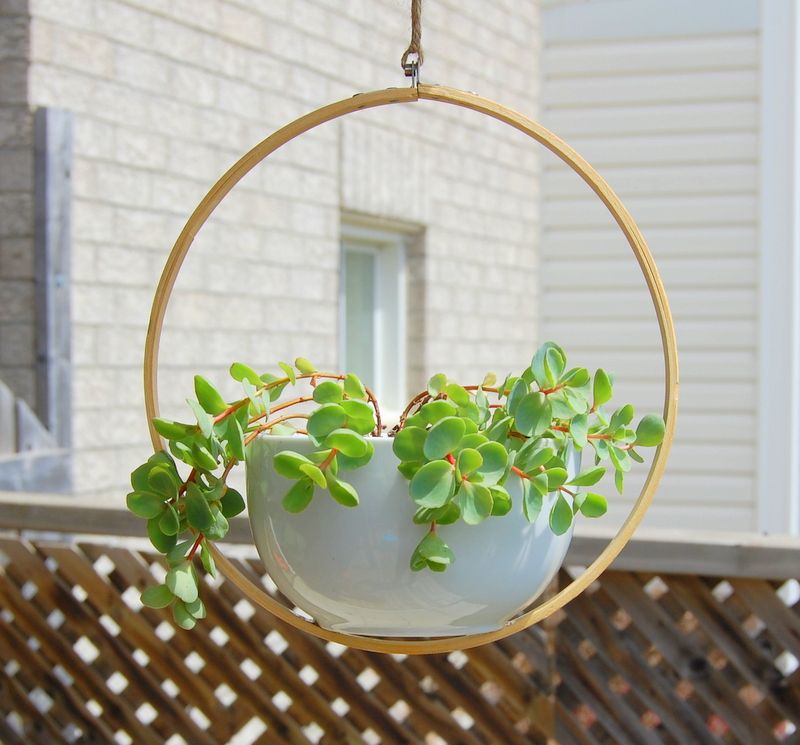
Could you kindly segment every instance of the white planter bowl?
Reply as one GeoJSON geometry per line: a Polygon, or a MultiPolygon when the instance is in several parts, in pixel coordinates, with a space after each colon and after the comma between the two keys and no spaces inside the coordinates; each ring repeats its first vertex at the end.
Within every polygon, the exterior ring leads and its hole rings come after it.
{"type": "Polygon", "coordinates": [[[571,540],[571,532],[556,537],[549,528],[548,517],[554,495],[547,496],[540,517],[531,525],[522,514],[517,478],[510,478],[507,485],[514,501],[511,513],[470,527],[462,522],[440,527],[440,534],[455,553],[455,563],[443,573],[410,571],[410,554],[429,528],[412,523],[415,506],[408,494],[408,481],[398,472],[390,438],[370,438],[376,451],[365,468],[340,473],[360,494],[360,506],[344,508],[319,488],[307,510],[298,514],[287,513],[280,503],[291,483],[273,471],[272,457],[284,449],[308,454],[315,448],[306,436],[281,437],[262,435],[251,444],[247,462],[247,488],[249,516],[256,547],[270,575],[282,593],[325,628],[348,633],[381,636],[421,637],[462,635],[495,630],[503,625],[544,591],[562,564],[571,540]]]}

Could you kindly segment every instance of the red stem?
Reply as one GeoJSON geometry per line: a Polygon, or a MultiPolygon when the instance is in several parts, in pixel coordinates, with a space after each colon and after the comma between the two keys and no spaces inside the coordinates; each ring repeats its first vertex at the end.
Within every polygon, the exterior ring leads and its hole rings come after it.
{"type": "Polygon", "coordinates": [[[197,537],[186,558],[188,561],[192,561],[205,536],[203,533],[199,533],[197,537]]]}
{"type": "Polygon", "coordinates": [[[335,457],[338,452],[337,448],[331,448],[331,450],[327,457],[320,463],[319,468],[324,471],[331,463],[335,457]]]}

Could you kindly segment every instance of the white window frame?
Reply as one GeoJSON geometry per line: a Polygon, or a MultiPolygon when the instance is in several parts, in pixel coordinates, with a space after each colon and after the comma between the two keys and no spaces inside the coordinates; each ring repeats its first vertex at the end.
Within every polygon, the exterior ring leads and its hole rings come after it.
{"type": "Polygon", "coordinates": [[[761,9],[760,232],[759,417],[757,436],[758,460],[758,529],[762,532],[800,534],[800,310],[800,132],[800,13],[795,0],[761,0],[761,9]]]}
{"type": "Polygon", "coordinates": [[[407,340],[406,269],[406,237],[401,233],[353,224],[344,223],[341,229],[339,299],[339,352],[340,368],[344,370],[346,366],[345,314],[346,304],[344,273],[344,256],[346,251],[359,251],[372,254],[375,258],[375,305],[373,319],[375,346],[373,350],[373,362],[375,374],[375,393],[381,405],[381,410],[387,422],[398,418],[406,399],[407,340]]]}

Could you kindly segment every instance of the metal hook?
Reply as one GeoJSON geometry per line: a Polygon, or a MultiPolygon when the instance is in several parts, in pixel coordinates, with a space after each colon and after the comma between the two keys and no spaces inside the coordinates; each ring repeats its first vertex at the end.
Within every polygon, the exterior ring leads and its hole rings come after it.
{"type": "Polygon", "coordinates": [[[411,78],[411,87],[418,87],[420,82],[419,77],[419,59],[416,59],[409,62],[404,62],[403,67],[405,76],[411,78]]]}

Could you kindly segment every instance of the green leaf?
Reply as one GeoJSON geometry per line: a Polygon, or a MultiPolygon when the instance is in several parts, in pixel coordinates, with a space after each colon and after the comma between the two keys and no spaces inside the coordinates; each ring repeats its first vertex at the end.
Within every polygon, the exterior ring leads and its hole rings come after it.
{"type": "Polygon", "coordinates": [[[168,504],[159,519],[159,528],[164,535],[177,535],[180,531],[180,520],[177,512],[175,508],[172,504],[168,504]]]}
{"type": "Polygon", "coordinates": [[[591,486],[599,482],[605,474],[606,470],[604,467],[597,466],[583,471],[568,482],[570,485],[579,486],[591,486]]]}
{"type": "Polygon", "coordinates": [[[212,515],[214,519],[213,524],[205,533],[206,537],[211,540],[222,540],[226,535],[229,529],[229,524],[227,519],[219,509],[212,507],[212,515]]]}
{"type": "Polygon", "coordinates": [[[578,449],[583,449],[588,443],[588,415],[584,413],[575,416],[570,422],[570,433],[578,449]]]}
{"type": "Polygon", "coordinates": [[[497,381],[497,377],[496,373],[492,372],[488,372],[484,377],[481,383],[481,388],[489,388],[494,387],[497,381]]]}
{"type": "Polygon", "coordinates": [[[307,359],[303,357],[297,357],[295,360],[295,367],[303,374],[310,374],[316,372],[315,366],[307,359]]]}
{"type": "Polygon", "coordinates": [[[393,451],[397,458],[402,461],[420,461],[424,459],[423,450],[425,440],[427,436],[427,431],[419,427],[409,427],[407,426],[399,431],[393,439],[393,451]]]}
{"type": "Polygon", "coordinates": [[[447,376],[441,372],[431,377],[427,386],[427,391],[431,397],[435,397],[443,393],[447,385],[447,376]]]}
{"type": "Polygon", "coordinates": [[[501,444],[497,442],[488,442],[479,446],[477,450],[483,461],[477,471],[481,475],[484,484],[488,486],[496,484],[505,474],[508,463],[508,453],[505,447],[501,444]]]}
{"type": "Polygon", "coordinates": [[[542,496],[548,494],[550,490],[548,478],[546,472],[540,472],[529,478],[533,489],[538,492],[542,496]]]}
{"type": "Polygon", "coordinates": [[[314,483],[309,479],[303,478],[293,485],[287,492],[283,499],[283,507],[287,512],[294,513],[299,513],[306,509],[310,503],[314,495],[314,483]]]}
{"type": "Polygon", "coordinates": [[[615,433],[619,430],[627,426],[633,419],[635,412],[634,407],[630,404],[626,404],[615,411],[612,416],[608,427],[610,431],[615,433]]]}
{"type": "Polygon", "coordinates": [[[475,484],[469,481],[463,481],[454,500],[461,510],[463,520],[470,525],[477,525],[488,517],[492,511],[492,495],[488,488],[480,484],[475,484]]]}
{"type": "Polygon", "coordinates": [[[335,461],[341,470],[354,470],[360,468],[370,461],[374,453],[374,448],[372,444],[369,440],[366,440],[367,448],[363,455],[356,457],[350,457],[340,452],[336,457],[335,461]]]}
{"type": "Polygon", "coordinates": [[[476,426],[471,428],[473,432],[478,430],[477,424],[483,423],[481,411],[474,401],[470,401],[464,406],[460,406],[458,409],[458,416],[462,418],[465,422],[465,424],[472,423],[476,426]]]}
{"type": "Polygon", "coordinates": [[[533,523],[538,517],[541,511],[543,503],[543,496],[530,480],[526,479],[522,479],[523,514],[529,523],[533,523]]]}
{"type": "Polygon", "coordinates": [[[638,453],[633,449],[629,449],[628,453],[631,458],[638,463],[644,463],[645,459],[638,453]]]}
{"type": "Polygon", "coordinates": [[[405,461],[398,464],[397,469],[406,479],[410,481],[425,463],[422,461],[405,461]]]}
{"type": "Polygon", "coordinates": [[[632,466],[631,460],[626,451],[616,447],[613,444],[609,446],[609,453],[613,466],[619,471],[628,472],[632,466]]]}
{"type": "Polygon", "coordinates": [[[126,498],[126,503],[129,510],[140,518],[150,519],[160,516],[165,506],[165,501],[162,495],[151,492],[140,492],[136,491],[128,494],[126,498]]]}
{"type": "Polygon", "coordinates": [[[509,414],[515,416],[520,403],[529,392],[529,386],[523,379],[516,379],[512,387],[506,403],[506,408],[509,414]]]}
{"type": "Polygon", "coordinates": [[[343,390],[341,385],[333,381],[325,381],[317,385],[313,390],[313,400],[318,403],[337,403],[343,400],[343,390]]]}
{"type": "Polygon", "coordinates": [[[434,522],[440,525],[445,525],[455,523],[461,515],[459,507],[454,502],[450,502],[444,506],[439,508],[426,508],[422,507],[418,508],[412,521],[416,524],[427,524],[434,522]]]}
{"type": "Polygon", "coordinates": [[[288,479],[294,480],[302,477],[303,473],[300,467],[305,464],[310,464],[311,462],[306,456],[292,451],[282,451],[273,456],[273,466],[278,474],[288,479]]]}
{"type": "Polygon", "coordinates": [[[477,450],[470,448],[465,448],[458,453],[457,464],[458,470],[462,476],[468,476],[478,469],[483,463],[483,459],[481,455],[477,450]]]}
{"type": "Polygon", "coordinates": [[[177,566],[171,568],[166,574],[165,584],[174,595],[185,602],[192,602],[198,598],[198,586],[190,565],[187,561],[177,566]]]}
{"type": "Polygon", "coordinates": [[[421,556],[429,562],[446,566],[452,564],[455,559],[452,551],[442,539],[436,534],[429,532],[418,545],[417,550],[421,556]]]}
{"type": "Polygon", "coordinates": [[[206,609],[201,599],[198,596],[198,599],[191,603],[185,603],[186,609],[193,618],[197,620],[205,618],[207,614],[206,609]]]}
{"type": "Polygon", "coordinates": [[[324,404],[311,415],[307,423],[307,430],[310,435],[320,441],[333,431],[340,428],[345,424],[347,417],[342,405],[331,403],[329,404],[324,404]]]}
{"type": "Polygon", "coordinates": [[[562,349],[553,342],[549,341],[542,344],[536,352],[531,363],[530,369],[534,379],[540,388],[551,388],[556,385],[557,380],[564,368],[566,357],[562,349]],[[548,360],[548,353],[551,354],[548,360]]]}
{"type": "Polygon", "coordinates": [[[446,393],[449,399],[459,407],[467,407],[471,402],[471,397],[465,388],[456,383],[451,383],[446,386],[446,393]]]}
{"type": "Polygon", "coordinates": [[[288,364],[284,362],[278,362],[278,366],[283,371],[293,386],[296,382],[296,376],[294,368],[288,364]]]}
{"type": "Polygon", "coordinates": [[[167,553],[174,547],[177,542],[177,535],[168,535],[163,532],[159,526],[160,518],[153,518],[147,521],[147,531],[148,537],[153,546],[161,553],[167,553]]]}
{"type": "Polygon", "coordinates": [[[193,629],[196,624],[196,620],[189,611],[184,603],[180,601],[178,601],[173,604],[172,609],[173,617],[177,625],[181,628],[188,630],[193,629]]]}
{"type": "Polygon", "coordinates": [[[517,457],[515,465],[525,472],[530,473],[537,471],[542,466],[552,460],[555,455],[555,450],[550,447],[541,447],[541,441],[530,440],[526,445],[518,451],[517,457]]]}
{"type": "Polygon", "coordinates": [[[214,458],[206,445],[202,443],[195,443],[191,450],[192,457],[195,465],[202,470],[213,471],[218,465],[216,458],[214,458]]]}
{"type": "Polygon", "coordinates": [[[624,490],[624,472],[621,470],[615,470],[614,481],[615,479],[615,486],[619,494],[622,494],[624,490]]]}
{"type": "Polygon", "coordinates": [[[248,409],[251,416],[255,416],[266,413],[266,406],[262,396],[259,392],[258,388],[252,384],[249,380],[246,379],[242,381],[242,388],[250,402],[248,409]]]}
{"type": "Polygon", "coordinates": [[[212,527],[214,523],[214,517],[208,502],[202,492],[197,485],[193,483],[189,483],[187,487],[184,503],[186,506],[186,515],[189,525],[196,530],[204,533],[212,527]]]}
{"type": "Polygon", "coordinates": [[[236,362],[231,365],[230,374],[233,379],[240,382],[246,380],[250,382],[255,388],[260,388],[264,382],[252,368],[243,363],[236,362]]]}
{"type": "Polygon", "coordinates": [[[233,416],[228,419],[225,437],[228,443],[230,453],[236,460],[241,462],[245,460],[245,438],[244,433],[239,421],[233,416]]]}
{"type": "Polygon", "coordinates": [[[581,415],[587,413],[590,407],[589,403],[584,394],[583,389],[563,388],[561,392],[567,405],[568,405],[572,413],[575,413],[581,415]]]}
{"type": "Polygon", "coordinates": [[[307,463],[305,464],[301,464],[299,468],[302,473],[318,486],[326,489],[327,483],[325,475],[319,467],[311,463],[307,463]]]}
{"type": "Polygon", "coordinates": [[[358,400],[344,400],[339,404],[344,411],[347,418],[344,426],[361,434],[368,434],[376,427],[375,412],[372,405],[358,400]]]}
{"type": "Polygon", "coordinates": [[[548,381],[548,387],[554,387],[558,382],[564,371],[566,363],[566,359],[562,350],[554,345],[547,349],[544,359],[545,374],[548,381]]]}
{"type": "Polygon", "coordinates": [[[177,496],[178,490],[180,485],[173,471],[167,467],[162,465],[156,465],[151,468],[148,474],[147,479],[150,490],[162,496],[166,499],[171,499],[177,496]]]}
{"type": "Polygon", "coordinates": [[[609,449],[607,440],[603,439],[591,439],[590,443],[594,449],[597,456],[600,460],[609,460],[609,449]]]}
{"type": "Polygon", "coordinates": [[[511,510],[512,504],[510,495],[504,487],[495,485],[488,487],[492,497],[492,507],[491,516],[504,516],[511,510]]]}
{"type": "Polygon", "coordinates": [[[453,466],[444,460],[436,460],[426,464],[419,469],[410,482],[409,490],[412,498],[419,506],[428,507],[441,507],[448,501],[455,491],[455,478],[453,466]]]}
{"type": "Polygon", "coordinates": [[[269,391],[267,391],[270,401],[275,401],[279,398],[289,382],[287,381],[280,382],[281,379],[270,373],[266,373],[259,377],[261,382],[267,385],[269,391]]]}
{"type": "Polygon", "coordinates": [[[419,552],[418,546],[411,555],[410,562],[410,566],[411,570],[415,572],[424,569],[429,565],[427,561],[419,552]]]}
{"type": "Polygon", "coordinates": [[[368,396],[365,387],[359,378],[351,373],[346,375],[344,382],[344,392],[350,399],[363,400],[367,400],[368,396]]]}
{"type": "Polygon", "coordinates": [[[149,473],[155,466],[148,461],[134,469],[131,474],[130,481],[133,491],[151,491],[151,486],[149,480],[149,473]]]}
{"type": "Polygon", "coordinates": [[[204,437],[208,438],[212,436],[213,432],[213,421],[212,417],[198,402],[191,399],[187,399],[187,402],[192,409],[196,417],[202,433],[204,437]]]}
{"type": "Polygon", "coordinates": [[[555,467],[546,469],[543,473],[547,478],[548,490],[552,491],[563,485],[566,481],[568,477],[566,469],[558,467],[555,467]]]}
{"type": "Polygon", "coordinates": [[[341,428],[335,430],[326,436],[324,443],[324,447],[329,448],[333,448],[347,456],[353,458],[357,458],[362,456],[367,452],[368,444],[364,437],[359,434],[348,429],[341,428]]]}
{"type": "Polygon", "coordinates": [[[142,604],[150,608],[159,609],[169,606],[175,597],[170,589],[164,584],[152,586],[147,588],[141,593],[140,597],[142,604]]]}
{"type": "Polygon", "coordinates": [[[612,387],[610,379],[607,373],[602,369],[598,369],[595,373],[593,384],[593,408],[596,409],[608,402],[612,396],[612,387]]]}
{"type": "Polygon", "coordinates": [[[605,514],[607,510],[607,503],[606,498],[601,495],[593,493],[584,493],[582,501],[580,505],[580,512],[585,516],[590,518],[599,517],[605,514]]]}
{"type": "Polygon", "coordinates": [[[168,551],[166,556],[169,567],[180,565],[186,561],[186,554],[191,548],[194,542],[194,537],[178,543],[176,542],[168,551]]]}
{"type": "Polygon", "coordinates": [[[195,392],[198,400],[203,409],[208,413],[212,415],[216,415],[220,414],[227,409],[227,404],[214,386],[206,379],[199,375],[195,375],[194,380],[195,392]]]}
{"type": "Polygon", "coordinates": [[[201,544],[200,555],[202,565],[205,570],[211,577],[216,578],[217,575],[215,563],[213,556],[207,546],[205,541],[201,544]]]}
{"type": "Polygon", "coordinates": [[[646,447],[651,447],[660,445],[663,440],[665,433],[665,424],[663,420],[660,416],[653,414],[648,414],[642,418],[636,430],[636,439],[635,444],[646,447]]]}
{"type": "Polygon", "coordinates": [[[533,437],[543,434],[549,427],[552,420],[552,411],[550,403],[545,395],[540,392],[533,392],[524,396],[520,402],[515,417],[515,428],[524,435],[533,437]]]}
{"type": "Polygon", "coordinates": [[[356,507],[359,503],[359,498],[356,489],[350,484],[346,482],[337,480],[332,474],[327,473],[327,486],[330,493],[334,500],[346,507],[356,507]]]}
{"type": "Polygon", "coordinates": [[[172,440],[180,439],[192,434],[195,430],[195,425],[185,424],[157,417],[152,419],[153,426],[159,434],[167,439],[172,440]]]}
{"type": "Polygon", "coordinates": [[[466,425],[462,420],[456,417],[446,417],[436,422],[429,431],[423,447],[423,451],[426,458],[431,461],[444,457],[455,449],[466,432],[466,425]]]}
{"type": "Polygon", "coordinates": [[[451,402],[444,400],[435,400],[428,403],[421,407],[419,413],[426,424],[434,424],[442,419],[446,417],[451,417],[457,415],[457,408],[451,402]]]}
{"type": "Polygon", "coordinates": [[[231,518],[243,512],[245,508],[245,503],[241,494],[236,490],[229,487],[220,500],[220,504],[223,515],[227,518],[231,518]]]}
{"type": "Polygon", "coordinates": [[[551,509],[549,521],[551,530],[557,535],[562,535],[568,531],[572,523],[573,517],[573,512],[563,495],[559,495],[551,509]]]}
{"type": "Polygon", "coordinates": [[[489,441],[487,437],[482,433],[478,432],[468,432],[461,440],[456,448],[453,452],[454,457],[464,449],[468,448],[477,449],[482,445],[489,441]]]}
{"type": "Polygon", "coordinates": [[[573,368],[561,377],[560,384],[569,387],[581,387],[587,384],[590,379],[590,372],[585,368],[573,368]]]}

